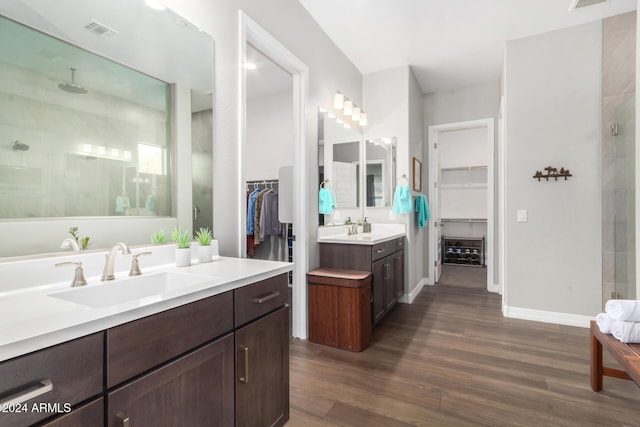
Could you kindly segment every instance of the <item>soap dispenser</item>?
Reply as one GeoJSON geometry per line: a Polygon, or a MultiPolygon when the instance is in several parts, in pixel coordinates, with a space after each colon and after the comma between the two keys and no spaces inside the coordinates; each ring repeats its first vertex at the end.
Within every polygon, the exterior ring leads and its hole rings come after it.
{"type": "Polygon", "coordinates": [[[363,233],[370,233],[371,231],[371,223],[368,223],[366,217],[364,217],[363,228],[363,233]]]}

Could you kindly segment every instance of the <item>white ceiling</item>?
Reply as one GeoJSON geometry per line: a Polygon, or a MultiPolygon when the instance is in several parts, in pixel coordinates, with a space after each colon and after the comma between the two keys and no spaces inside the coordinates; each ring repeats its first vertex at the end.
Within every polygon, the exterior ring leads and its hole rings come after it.
{"type": "Polygon", "coordinates": [[[637,0],[609,0],[603,3],[569,12],[570,0],[324,0],[299,0],[327,34],[360,71],[365,74],[409,64],[413,71],[424,93],[457,88],[475,84],[498,81],[501,72],[506,41],[588,22],[637,9],[637,0]]]}

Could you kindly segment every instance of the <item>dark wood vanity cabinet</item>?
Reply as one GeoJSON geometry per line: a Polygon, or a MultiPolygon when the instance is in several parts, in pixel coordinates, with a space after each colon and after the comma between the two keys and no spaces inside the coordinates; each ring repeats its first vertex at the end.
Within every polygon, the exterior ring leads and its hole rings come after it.
{"type": "Polygon", "coordinates": [[[20,427],[38,424],[52,427],[65,426],[191,426],[282,425],[289,419],[289,347],[288,280],[287,273],[149,316],[94,334],[0,363],[0,403],[24,396],[27,412],[0,411],[0,426],[20,427]],[[49,411],[33,411],[32,404],[50,403],[49,411]],[[41,394],[28,399],[34,389],[41,394]]]}
{"type": "Polygon", "coordinates": [[[404,236],[373,245],[348,244],[336,243],[320,243],[320,268],[337,268],[369,271],[373,274],[372,289],[373,300],[371,304],[372,324],[377,324],[395,305],[404,292],[404,236]]]}

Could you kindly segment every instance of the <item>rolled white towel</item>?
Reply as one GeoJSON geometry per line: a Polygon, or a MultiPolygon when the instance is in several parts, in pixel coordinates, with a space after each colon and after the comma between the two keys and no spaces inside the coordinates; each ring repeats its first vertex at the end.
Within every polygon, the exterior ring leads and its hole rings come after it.
{"type": "Polygon", "coordinates": [[[640,323],[635,322],[623,321],[616,321],[611,324],[611,333],[615,338],[624,343],[640,343],[640,323]]]}
{"type": "Polygon", "coordinates": [[[605,306],[605,310],[607,314],[616,321],[623,321],[640,322],[640,301],[634,300],[615,299],[607,301],[605,306]]]}
{"type": "Polygon", "coordinates": [[[605,313],[599,313],[596,317],[596,322],[598,326],[600,331],[605,334],[611,334],[611,326],[614,321],[609,314],[605,313]]]}

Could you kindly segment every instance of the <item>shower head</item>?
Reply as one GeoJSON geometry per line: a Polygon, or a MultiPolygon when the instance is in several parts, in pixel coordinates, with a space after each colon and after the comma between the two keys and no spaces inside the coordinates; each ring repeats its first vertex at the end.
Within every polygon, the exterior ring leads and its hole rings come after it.
{"type": "Polygon", "coordinates": [[[75,74],[76,68],[70,68],[71,72],[71,83],[62,83],[57,86],[62,90],[70,93],[79,94],[84,94],[88,93],[87,89],[83,87],[76,84],[75,81],[75,74]]]}
{"type": "Polygon", "coordinates": [[[12,149],[15,151],[25,151],[29,150],[30,147],[27,144],[19,142],[18,140],[14,140],[13,143],[12,149]]]}

